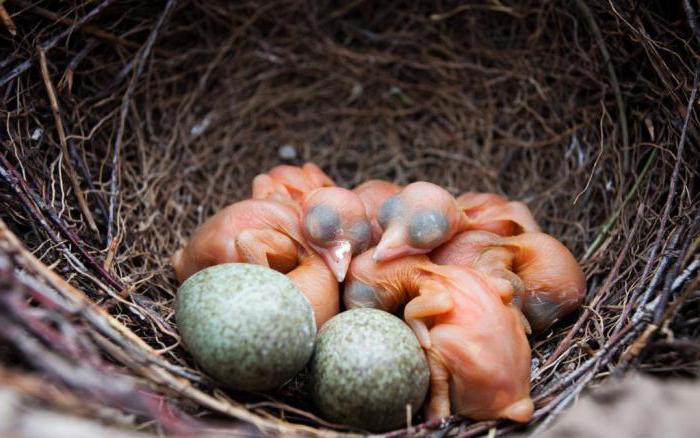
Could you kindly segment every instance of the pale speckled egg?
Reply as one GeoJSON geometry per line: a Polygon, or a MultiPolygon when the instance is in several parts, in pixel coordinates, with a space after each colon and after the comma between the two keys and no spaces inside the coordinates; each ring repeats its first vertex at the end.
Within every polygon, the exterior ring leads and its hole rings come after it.
{"type": "Polygon", "coordinates": [[[362,308],[349,310],[338,315],[327,322],[319,332],[310,367],[312,394],[317,407],[326,418],[334,422],[350,425],[362,429],[377,432],[398,428],[406,425],[407,405],[411,405],[411,412],[416,413],[424,401],[429,385],[430,372],[423,350],[411,329],[400,319],[386,312],[375,309],[362,308]]]}
{"type": "Polygon", "coordinates": [[[185,281],[179,288],[176,299],[176,317],[178,329],[187,348],[195,359],[208,374],[226,386],[241,390],[262,391],[278,387],[299,372],[305,366],[312,354],[316,332],[313,312],[309,302],[301,292],[285,275],[261,266],[239,263],[220,264],[203,270],[185,281]]]}

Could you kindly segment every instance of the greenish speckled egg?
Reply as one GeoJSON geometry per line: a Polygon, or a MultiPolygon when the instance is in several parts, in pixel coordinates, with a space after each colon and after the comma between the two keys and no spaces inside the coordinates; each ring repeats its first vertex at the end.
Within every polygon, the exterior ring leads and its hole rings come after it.
{"type": "Polygon", "coordinates": [[[239,390],[262,391],[278,387],[303,369],[312,354],[316,332],[313,311],[307,299],[287,277],[275,271],[261,266],[238,263],[218,265],[202,270],[185,281],[178,290],[176,301],[176,318],[179,331],[185,344],[195,359],[208,374],[225,385],[239,390]]]}
{"type": "Polygon", "coordinates": [[[313,398],[320,411],[329,420],[376,432],[398,428],[406,425],[407,405],[411,404],[411,412],[416,413],[424,401],[429,385],[429,367],[423,351],[411,329],[400,319],[386,312],[375,309],[361,308],[346,311],[329,320],[319,331],[310,367],[313,398]]]}

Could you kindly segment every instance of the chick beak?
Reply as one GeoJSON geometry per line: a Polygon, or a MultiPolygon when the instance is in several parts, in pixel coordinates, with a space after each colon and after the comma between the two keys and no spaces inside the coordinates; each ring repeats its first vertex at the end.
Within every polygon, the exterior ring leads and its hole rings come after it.
{"type": "Polygon", "coordinates": [[[352,246],[349,240],[341,240],[334,243],[330,246],[318,251],[328,267],[332,271],[338,282],[342,282],[345,278],[352,258],[352,246]]]}
{"type": "Polygon", "coordinates": [[[389,228],[384,233],[380,241],[374,250],[372,257],[374,261],[379,262],[395,259],[402,256],[414,254],[420,254],[428,252],[417,248],[412,247],[406,243],[405,238],[400,228],[389,228]]]}

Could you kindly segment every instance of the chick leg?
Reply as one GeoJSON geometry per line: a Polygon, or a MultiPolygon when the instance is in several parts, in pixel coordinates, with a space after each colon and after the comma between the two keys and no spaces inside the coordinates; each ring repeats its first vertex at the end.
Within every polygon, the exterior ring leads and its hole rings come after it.
{"type": "Polygon", "coordinates": [[[530,322],[524,313],[525,303],[528,297],[525,294],[523,281],[515,274],[507,269],[495,268],[484,270],[489,276],[489,281],[492,285],[498,291],[503,303],[511,307],[517,313],[526,334],[529,335],[533,332],[530,322]]]}
{"type": "Polygon", "coordinates": [[[310,254],[301,258],[298,266],[287,274],[287,277],[299,288],[309,301],[313,310],[317,327],[319,330],[325,322],[339,312],[339,302],[340,298],[337,280],[333,274],[328,268],[320,257],[314,254],[310,254]]]}
{"type": "Polygon", "coordinates": [[[450,376],[449,370],[445,367],[438,353],[433,350],[427,350],[427,358],[430,371],[430,391],[429,400],[426,406],[425,412],[428,420],[437,420],[445,417],[450,414],[449,380],[450,376]]]}
{"type": "Polygon", "coordinates": [[[235,239],[236,248],[243,262],[256,264],[274,269],[284,273],[288,272],[296,267],[298,259],[297,250],[297,246],[293,240],[281,233],[270,229],[265,230],[247,229],[240,232],[235,239]]]}
{"type": "Polygon", "coordinates": [[[501,247],[495,247],[487,250],[482,253],[475,264],[475,268],[489,275],[489,279],[492,285],[498,292],[504,304],[511,305],[517,313],[525,331],[528,335],[532,333],[532,328],[530,322],[523,312],[524,305],[528,298],[526,294],[525,285],[522,279],[510,269],[513,262],[513,253],[508,249],[501,247]]]}
{"type": "Polygon", "coordinates": [[[454,303],[448,292],[437,282],[431,281],[422,285],[420,289],[420,295],[411,300],[404,308],[404,317],[407,323],[414,331],[422,347],[428,349],[431,347],[431,342],[428,328],[423,318],[434,316],[448,312],[454,307],[454,303]]]}
{"type": "Polygon", "coordinates": [[[264,199],[287,200],[293,199],[283,184],[276,183],[268,174],[260,174],[253,179],[252,186],[252,199],[264,199]]]}
{"type": "Polygon", "coordinates": [[[495,281],[493,285],[497,288],[502,299],[506,304],[512,300],[520,306],[525,288],[522,279],[511,271],[511,267],[513,262],[513,254],[509,249],[501,247],[492,247],[483,251],[475,263],[474,268],[493,276],[495,281]]]}

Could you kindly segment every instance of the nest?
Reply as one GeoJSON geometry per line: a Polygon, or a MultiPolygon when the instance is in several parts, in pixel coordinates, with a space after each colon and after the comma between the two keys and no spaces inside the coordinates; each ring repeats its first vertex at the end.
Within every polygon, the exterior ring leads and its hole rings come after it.
{"type": "Polygon", "coordinates": [[[315,161],[342,186],[350,187],[372,177],[403,183],[430,180],[453,191],[492,191],[526,202],[546,231],[563,241],[580,260],[589,281],[584,309],[532,340],[534,419],[525,427],[506,422],[475,422],[456,416],[439,423],[422,422],[392,434],[431,433],[467,436],[544,428],[585,390],[633,369],[664,375],[698,374],[700,199],[698,195],[699,130],[696,102],[699,37],[695,2],[670,5],[660,2],[481,1],[466,4],[421,2],[221,2],[88,0],[64,2],[0,1],[0,206],[0,389],[12,394],[13,421],[5,428],[36,426],[39,413],[76,428],[95,421],[112,430],[158,433],[322,433],[350,431],[320,419],[309,399],[303,375],[273,394],[223,392],[195,367],[174,327],[173,301],[177,285],[167,259],[203,220],[223,206],[249,195],[251,178],[277,164],[315,161]]]}

